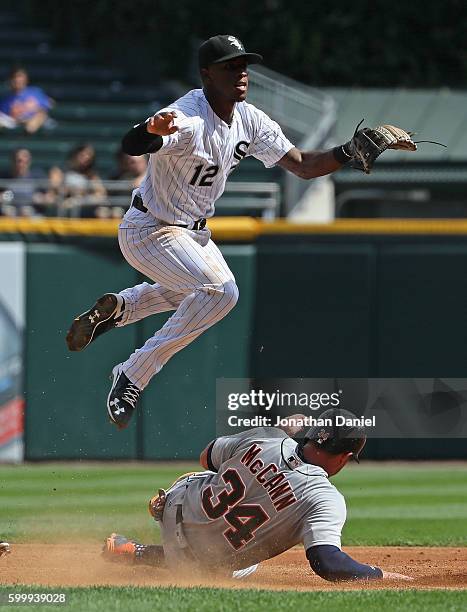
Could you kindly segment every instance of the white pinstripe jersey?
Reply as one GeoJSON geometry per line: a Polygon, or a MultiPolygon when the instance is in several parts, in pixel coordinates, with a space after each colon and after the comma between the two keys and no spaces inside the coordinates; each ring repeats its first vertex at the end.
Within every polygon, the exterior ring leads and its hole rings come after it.
{"type": "Polygon", "coordinates": [[[294,146],[284,135],[279,125],[254,106],[245,102],[236,103],[232,122],[230,126],[215,114],[209,104],[202,89],[194,89],[159,112],[175,111],[177,115],[175,124],[179,129],[176,133],[163,137],[163,145],[157,152],[150,155],[147,173],[139,188],[144,204],[157,219],[170,224],[190,224],[198,219],[211,217],[214,213],[216,200],[222,195],[228,176],[245,156],[253,156],[262,161],[267,168],[273,166],[294,146]]]}

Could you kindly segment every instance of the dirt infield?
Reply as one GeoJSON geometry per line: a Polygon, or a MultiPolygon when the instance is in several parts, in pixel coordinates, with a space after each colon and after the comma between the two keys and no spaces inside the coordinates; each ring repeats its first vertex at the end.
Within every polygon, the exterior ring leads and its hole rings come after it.
{"type": "Polygon", "coordinates": [[[380,566],[389,571],[395,571],[415,577],[413,582],[379,581],[365,584],[359,583],[348,583],[332,584],[321,579],[310,570],[302,549],[296,548],[262,564],[256,573],[247,579],[239,581],[200,580],[187,577],[178,579],[166,570],[159,570],[145,566],[130,566],[105,562],[100,556],[100,544],[12,544],[12,554],[0,559],[0,584],[30,584],[46,586],[86,586],[97,585],[120,586],[164,586],[168,585],[191,586],[219,586],[233,588],[257,588],[273,590],[313,590],[407,588],[423,589],[432,588],[447,588],[452,589],[467,588],[467,548],[389,547],[350,547],[345,550],[358,560],[380,566]]]}

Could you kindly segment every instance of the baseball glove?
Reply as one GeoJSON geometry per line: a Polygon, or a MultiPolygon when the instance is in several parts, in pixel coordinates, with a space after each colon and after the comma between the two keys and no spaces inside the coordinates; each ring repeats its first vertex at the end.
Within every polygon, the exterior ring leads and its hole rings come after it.
{"type": "Polygon", "coordinates": [[[417,145],[412,139],[413,133],[391,125],[382,125],[373,129],[369,128],[358,129],[360,125],[359,123],[352,139],[349,143],[349,150],[353,167],[369,174],[376,159],[387,149],[395,149],[409,151],[413,151],[417,150],[417,145]]]}

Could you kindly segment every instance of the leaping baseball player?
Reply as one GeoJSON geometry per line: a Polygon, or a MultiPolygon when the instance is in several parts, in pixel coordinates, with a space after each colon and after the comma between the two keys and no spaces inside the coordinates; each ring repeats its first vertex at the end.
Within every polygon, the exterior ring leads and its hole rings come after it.
{"type": "Polygon", "coordinates": [[[256,428],[230,436],[217,438],[201,453],[200,462],[205,471],[182,476],[166,491],[162,490],[149,501],[149,510],[160,526],[163,546],[145,545],[114,533],[105,542],[103,552],[105,559],[169,568],[175,575],[197,572],[204,576],[210,573],[242,579],[254,572],[258,564],[302,543],[312,570],[321,577],[329,581],[386,579],[411,580],[408,576],[358,562],[341,550],[341,532],[346,519],[346,506],[344,498],[328,479],[339,472],[350,459],[358,460],[367,439],[363,427],[336,426],[336,415],[355,418],[353,414],[342,409],[329,409],[319,417],[329,419],[332,425],[310,428],[298,443],[287,434],[300,414],[289,418],[290,428],[256,428]]]}
{"type": "Polygon", "coordinates": [[[392,126],[359,129],[348,143],[326,151],[300,151],[285,137],[279,125],[260,110],[245,101],[248,89],[248,65],[262,61],[262,55],[247,52],[239,39],[230,35],[217,35],[204,42],[199,49],[199,65],[203,88],[191,91],[144,122],[136,125],[123,137],[122,146],[126,154],[137,156],[149,154],[148,171],[139,188],[133,191],[130,207],[119,226],[118,237],[121,251],[128,263],[151,280],[116,293],[106,293],[88,310],[74,319],[66,339],[70,351],[81,351],[102,334],[114,328],[131,324],[153,314],[169,311],[175,311],[162,327],[126,360],[113,368],[113,380],[107,401],[107,409],[111,422],[125,429],[135,411],[141,392],[171,357],[228,314],[238,301],[238,288],[233,275],[206,226],[206,219],[213,217],[216,200],[222,195],[228,177],[246,156],[254,156],[269,168],[276,164],[306,180],[331,173],[350,161],[369,173],[376,158],[387,148],[416,149],[408,133],[392,126]]]}

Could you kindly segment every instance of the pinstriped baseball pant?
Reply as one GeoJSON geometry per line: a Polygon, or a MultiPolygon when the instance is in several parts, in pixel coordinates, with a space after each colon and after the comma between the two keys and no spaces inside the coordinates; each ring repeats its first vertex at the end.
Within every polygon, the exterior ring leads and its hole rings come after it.
{"type": "Polygon", "coordinates": [[[176,310],[162,327],[123,363],[123,372],[138,388],[143,389],[151,379],[173,355],[194,340],[204,331],[228,314],[238,300],[238,290],[234,277],[218,248],[210,239],[210,230],[195,231],[172,226],[156,226],[135,225],[125,219],[119,229],[119,242],[122,253],[129,264],[155,282],[154,284],[144,283],[120,292],[125,301],[125,308],[120,326],[133,323],[149,315],[172,310],[176,310]]]}

